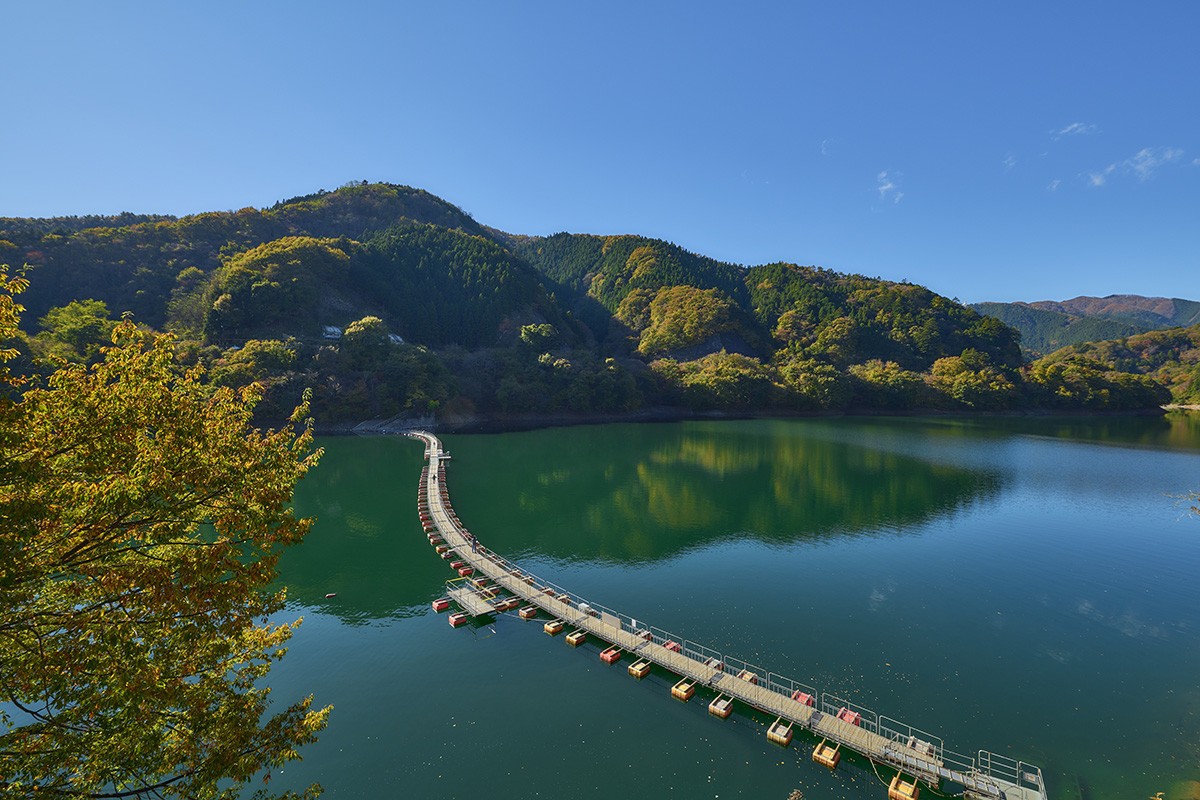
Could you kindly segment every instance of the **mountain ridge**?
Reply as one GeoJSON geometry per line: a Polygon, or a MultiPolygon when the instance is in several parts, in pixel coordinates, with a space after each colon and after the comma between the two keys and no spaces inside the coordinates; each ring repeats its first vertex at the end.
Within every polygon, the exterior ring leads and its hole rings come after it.
{"type": "Polygon", "coordinates": [[[1001,303],[986,302],[970,304],[975,311],[995,317],[1020,331],[1023,347],[1029,354],[1042,355],[1073,344],[1114,339],[1154,330],[1188,326],[1200,322],[1200,302],[1177,298],[1155,297],[1127,294],[1114,294],[1103,297],[1080,296],[1066,300],[1001,303]]]}
{"type": "Polygon", "coordinates": [[[207,368],[217,382],[261,381],[268,385],[269,412],[282,413],[304,385],[315,388],[314,409],[326,421],[427,412],[466,417],[476,413],[624,413],[664,405],[696,410],[806,412],[868,410],[1154,409],[1166,391],[1148,379],[1079,364],[1037,371],[1024,362],[1015,329],[918,285],[782,262],[748,267],[710,258],[666,241],[637,235],[556,234],[536,237],[505,233],[481,224],[453,204],[415,187],[362,182],[281,201],[270,208],[204,213],[176,218],[143,215],[74,218],[55,228],[46,220],[0,219],[0,263],[32,264],[24,352],[32,364],[37,356],[94,359],[111,315],[129,311],[141,323],[177,333],[184,357],[207,368]]]}
{"type": "Polygon", "coordinates": [[[1037,301],[1028,304],[1034,307],[1080,316],[1097,316],[1119,318],[1146,318],[1161,323],[1163,327],[1187,327],[1200,321],[1200,302],[1174,297],[1159,297],[1130,294],[1113,294],[1102,297],[1080,295],[1064,301],[1037,301]]]}

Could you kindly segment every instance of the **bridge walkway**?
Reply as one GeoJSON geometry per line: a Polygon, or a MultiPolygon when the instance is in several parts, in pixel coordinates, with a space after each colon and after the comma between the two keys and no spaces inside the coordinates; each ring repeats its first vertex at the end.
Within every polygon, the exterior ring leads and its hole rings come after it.
{"type": "MultiPolygon", "coordinates": [[[[961,786],[968,800],[1048,800],[1039,768],[982,750],[976,759],[943,749],[939,739],[827,694],[821,695],[821,709],[792,698],[793,686],[815,697],[816,690],[772,673],[751,669],[733,672],[738,665],[749,667],[746,663],[659,630],[593,604],[535,576],[471,539],[450,505],[444,477],[444,454],[439,440],[430,433],[412,431],[409,435],[424,441],[429,464],[422,488],[432,522],[459,559],[512,595],[632,655],[735,698],[749,706],[807,729],[814,735],[853,750],[874,761],[913,775],[935,789],[944,780],[961,786]],[[884,731],[888,736],[841,719],[836,715],[843,707],[866,713],[863,723],[884,731]],[[754,681],[740,676],[749,671],[754,681]]],[[[496,611],[473,597],[455,598],[472,616],[496,611]]]]}

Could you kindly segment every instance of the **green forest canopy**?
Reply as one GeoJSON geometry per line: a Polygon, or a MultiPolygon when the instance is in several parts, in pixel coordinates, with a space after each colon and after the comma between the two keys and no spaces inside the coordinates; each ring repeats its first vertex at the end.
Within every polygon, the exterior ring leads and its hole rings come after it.
{"type": "Polygon", "coordinates": [[[877,410],[1150,409],[1169,398],[1148,369],[1136,374],[1104,361],[1063,372],[1025,364],[1015,329],[917,285],[784,263],[745,267],[697,255],[671,243],[637,236],[511,236],[482,226],[450,204],[413,187],[363,183],[280,202],[270,209],[206,213],[183,218],[137,217],[0,221],[0,255],[32,266],[28,301],[37,321],[19,345],[24,356],[94,360],[100,332],[125,311],[141,324],[178,333],[181,353],[225,382],[251,379],[267,387],[260,415],[285,415],[305,386],[314,389],[313,411],[321,424],[408,413],[435,413],[458,420],[489,413],[621,413],[663,404],[699,408],[778,411],[877,410]],[[344,334],[372,318],[388,330],[387,344],[363,353],[344,334]]]}

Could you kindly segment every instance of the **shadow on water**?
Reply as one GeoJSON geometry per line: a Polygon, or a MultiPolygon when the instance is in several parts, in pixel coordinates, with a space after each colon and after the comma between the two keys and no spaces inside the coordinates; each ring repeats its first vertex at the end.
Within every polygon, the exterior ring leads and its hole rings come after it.
{"type": "Polygon", "coordinates": [[[298,515],[316,517],[316,522],[303,544],[284,553],[280,565],[281,574],[286,577],[289,601],[335,615],[351,624],[375,619],[406,617],[426,612],[431,596],[437,596],[448,573],[443,561],[432,557],[416,514],[416,495],[423,462],[421,446],[399,437],[339,437],[320,440],[326,452],[318,467],[306,477],[297,491],[295,504],[298,515]]]}

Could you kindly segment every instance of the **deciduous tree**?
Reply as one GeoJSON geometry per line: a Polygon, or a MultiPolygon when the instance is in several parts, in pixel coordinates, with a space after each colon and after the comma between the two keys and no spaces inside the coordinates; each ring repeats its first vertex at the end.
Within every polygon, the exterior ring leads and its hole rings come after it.
{"type": "MultiPolygon", "coordinates": [[[[313,710],[311,696],[282,706],[270,704],[264,678],[297,624],[272,622],[285,600],[284,591],[272,588],[280,548],[300,541],[312,521],[296,518],[289,509],[293,487],[318,458],[300,406],[287,429],[262,432],[249,427],[259,389],[211,388],[196,370],[183,372],[174,363],[171,339],[119,323],[99,364],[60,367],[46,383],[0,405],[0,748],[0,796],[240,798],[249,795],[245,783],[267,777],[324,727],[329,709],[313,710]]],[[[12,298],[24,283],[0,273],[0,338],[15,334],[20,307],[12,298]]],[[[2,373],[10,392],[16,379],[2,373]]],[[[266,785],[254,796],[269,796],[266,785]]]]}
{"type": "Polygon", "coordinates": [[[47,338],[66,345],[78,356],[86,360],[94,359],[110,335],[115,323],[109,317],[109,310],[104,302],[91,299],[72,301],[63,307],[53,308],[39,321],[47,338]]]}

